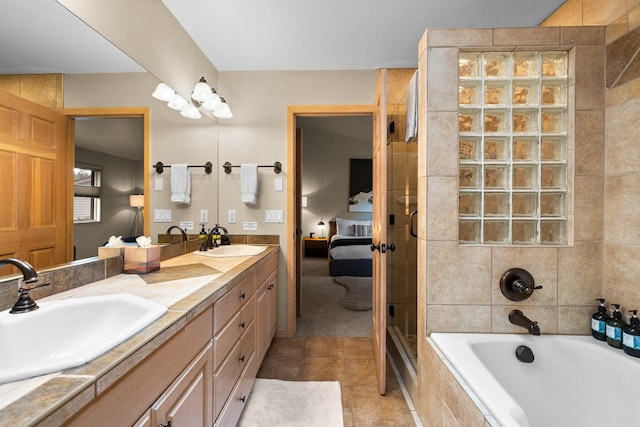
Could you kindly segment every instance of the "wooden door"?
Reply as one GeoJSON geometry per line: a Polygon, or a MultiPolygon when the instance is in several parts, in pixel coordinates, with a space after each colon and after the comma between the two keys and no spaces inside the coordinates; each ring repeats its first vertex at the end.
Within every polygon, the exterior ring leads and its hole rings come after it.
{"type": "MultiPolygon", "coordinates": [[[[68,148],[67,129],[67,120],[65,115],[0,90],[0,206],[0,258],[17,257],[28,262],[38,269],[70,261],[73,257],[72,214],[72,178],[73,152],[68,148]]],[[[0,275],[13,274],[7,266],[0,269],[0,275]]]]}
{"type": "Polygon", "coordinates": [[[386,70],[379,70],[373,121],[373,222],[374,226],[372,240],[377,249],[373,251],[372,281],[373,285],[373,317],[372,334],[378,384],[380,394],[385,394],[386,390],[386,285],[386,258],[384,254],[387,233],[386,228],[387,210],[386,205],[387,195],[386,174],[387,170],[386,127],[387,118],[386,107],[386,70]]]}

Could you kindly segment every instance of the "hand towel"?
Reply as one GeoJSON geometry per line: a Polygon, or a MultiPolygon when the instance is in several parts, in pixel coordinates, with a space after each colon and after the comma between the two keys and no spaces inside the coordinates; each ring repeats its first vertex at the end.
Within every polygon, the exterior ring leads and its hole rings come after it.
{"type": "Polygon", "coordinates": [[[190,172],[187,164],[173,164],[171,167],[171,202],[175,203],[186,204],[190,204],[190,172]]]}
{"type": "Polygon", "coordinates": [[[417,96],[418,86],[418,78],[417,80],[418,71],[416,71],[410,80],[407,90],[406,122],[405,142],[411,142],[417,135],[417,118],[418,100],[417,96]]]}
{"type": "Polygon", "coordinates": [[[258,185],[258,164],[241,164],[241,201],[248,205],[253,205],[257,203],[258,185]]]}

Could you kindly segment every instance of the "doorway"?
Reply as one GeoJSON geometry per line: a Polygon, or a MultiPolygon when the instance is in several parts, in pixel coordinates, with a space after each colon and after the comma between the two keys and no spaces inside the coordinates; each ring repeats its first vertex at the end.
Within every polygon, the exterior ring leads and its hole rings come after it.
{"type": "Polygon", "coordinates": [[[87,204],[87,189],[80,189],[81,196],[74,198],[80,212],[86,216],[81,219],[74,218],[74,258],[79,259],[97,255],[97,248],[105,243],[111,235],[127,237],[134,228],[148,236],[149,230],[149,220],[142,210],[143,221],[133,224],[136,211],[130,207],[129,195],[144,195],[144,205],[149,206],[149,112],[148,108],[74,108],[62,110],[68,119],[69,146],[74,154],[71,166],[85,172],[92,171],[98,174],[99,187],[95,193],[101,197],[96,201],[102,205],[101,209],[102,219],[86,209],[94,209],[94,200],[87,204]],[[116,147],[118,141],[126,141],[118,151],[116,147]],[[135,140],[136,149],[132,151],[125,148],[132,145],[135,140]],[[102,138],[93,136],[96,132],[101,134],[102,138]]]}

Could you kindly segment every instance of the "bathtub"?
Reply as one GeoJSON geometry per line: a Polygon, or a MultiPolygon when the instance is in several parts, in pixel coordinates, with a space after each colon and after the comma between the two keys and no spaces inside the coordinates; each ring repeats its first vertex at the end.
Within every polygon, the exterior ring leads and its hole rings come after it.
{"type": "Polygon", "coordinates": [[[462,378],[463,387],[471,390],[471,397],[481,402],[500,426],[547,427],[637,425],[639,418],[637,398],[640,387],[640,359],[632,357],[589,336],[496,334],[431,333],[430,337],[433,345],[457,378],[462,378]],[[523,363],[516,359],[515,350],[521,344],[531,348],[535,358],[532,363],[523,363]]]}

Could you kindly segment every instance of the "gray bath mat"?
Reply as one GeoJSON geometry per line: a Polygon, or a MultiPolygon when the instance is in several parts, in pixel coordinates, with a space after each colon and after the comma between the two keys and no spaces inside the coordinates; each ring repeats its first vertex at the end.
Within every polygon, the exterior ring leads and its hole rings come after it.
{"type": "Polygon", "coordinates": [[[372,309],[372,281],[370,277],[340,276],[333,279],[337,284],[347,288],[348,293],[340,300],[340,304],[347,309],[355,311],[366,311],[372,309]]]}

